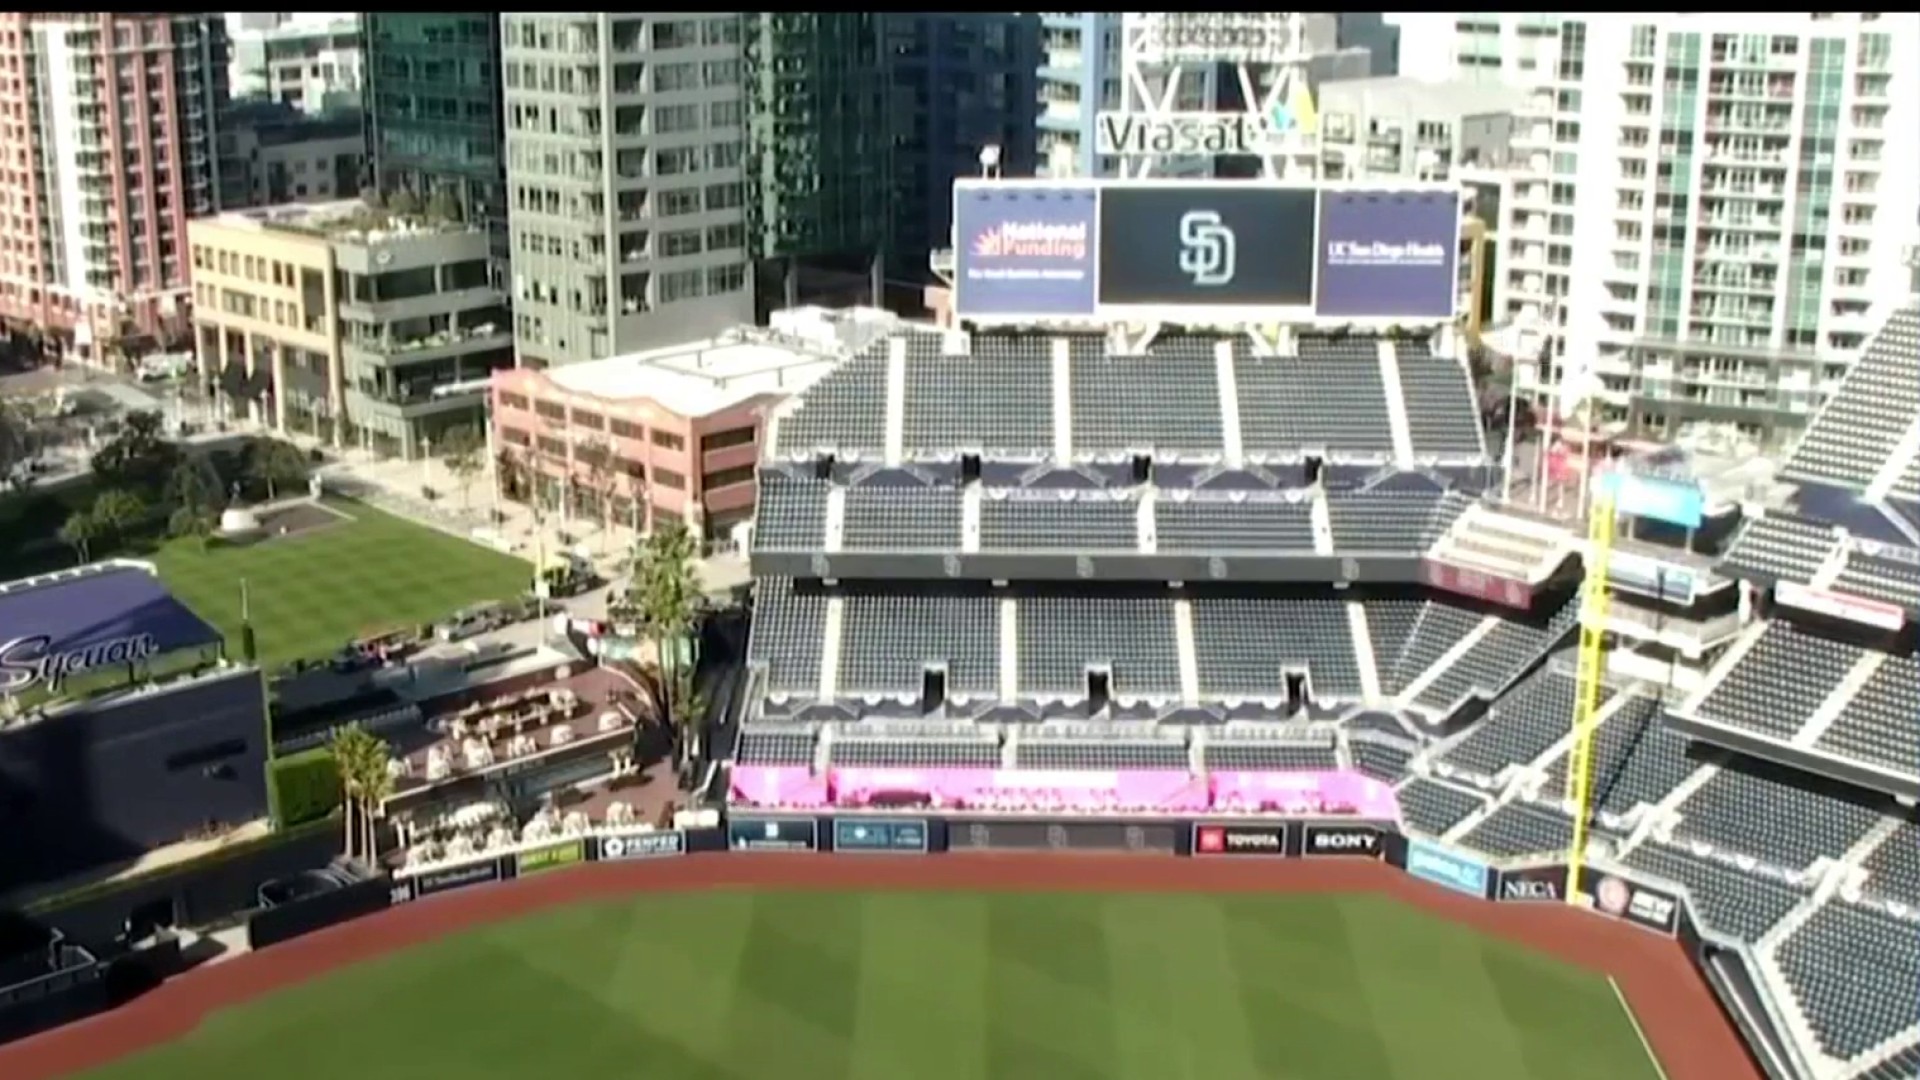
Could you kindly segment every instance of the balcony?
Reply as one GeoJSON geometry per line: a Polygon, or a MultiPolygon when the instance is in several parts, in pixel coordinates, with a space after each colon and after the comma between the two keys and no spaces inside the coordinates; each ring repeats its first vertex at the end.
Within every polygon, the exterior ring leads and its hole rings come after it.
{"type": "Polygon", "coordinates": [[[493,324],[480,324],[416,338],[394,341],[347,340],[343,342],[343,352],[349,358],[377,367],[393,367],[447,359],[484,351],[512,347],[511,329],[493,324]]]}

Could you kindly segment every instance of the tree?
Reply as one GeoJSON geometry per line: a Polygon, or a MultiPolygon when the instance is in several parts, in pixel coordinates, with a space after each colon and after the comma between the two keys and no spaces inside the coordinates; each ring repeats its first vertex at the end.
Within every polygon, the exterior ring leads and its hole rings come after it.
{"type": "Polygon", "coordinates": [[[654,644],[661,669],[666,719],[684,730],[676,742],[682,765],[691,742],[684,731],[698,720],[690,698],[691,670],[683,679],[681,648],[693,630],[702,599],[697,573],[695,541],[683,522],[672,519],[656,528],[636,547],[629,590],[632,606],[639,618],[643,634],[654,644]]]}
{"type": "Polygon", "coordinates": [[[614,489],[613,451],[610,445],[603,439],[592,439],[576,446],[575,460],[586,468],[588,486],[593,491],[601,513],[602,553],[612,529],[612,509],[614,489]]]}
{"type": "Polygon", "coordinates": [[[0,401],[0,478],[4,478],[19,490],[31,483],[31,475],[24,466],[34,457],[40,446],[39,434],[34,428],[30,417],[24,410],[5,401],[0,401]]]}
{"type": "Polygon", "coordinates": [[[428,214],[437,221],[452,224],[459,224],[462,220],[462,209],[459,199],[450,186],[440,186],[435,190],[428,203],[428,214]]]}
{"type": "Polygon", "coordinates": [[[219,477],[211,462],[201,455],[184,456],[167,478],[163,494],[163,501],[180,509],[210,514],[219,509],[222,503],[219,477]]]}
{"type": "Polygon", "coordinates": [[[389,769],[390,749],[387,743],[358,724],[351,724],[335,731],[331,745],[341,780],[346,812],[346,856],[358,859],[371,866],[377,861],[376,820],[380,806],[392,794],[393,782],[389,769]]]}
{"type": "Polygon", "coordinates": [[[276,499],[278,489],[284,486],[296,486],[306,481],[308,474],[308,463],[303,453],[292,444],[276,439],[261,439],[250,443],[247,450],[245,470],[248,478],[264,487],[269,501],[276,499]]]}
{"type": "Polygon", "coordinates": [[[216,530],[217,520],[212,511],[206,507],[181,505],[170,513],[167,527],[169,536],[179,539],[193,538],[201,541],[203,548],[216,530]]]}
{"type": "Polygon", "coordinates": [[[443,451],[445,466],[460,488],[463,508],[467,507],[470,485],[483,469],[485,448],[484,439],[471,427],[462,426],[445,432],[439,445],[443,451]]]}
{"type": "Polygon", "coordinates": [[[110,488],[99,493],[88,510],[100,537],[114,543],[125,541],[148,515],[148,504],[135,492],[120,488],[110,488]]]}
{"type": "Polygon", "coordinates": [[[526,478],[521,460],[513,450],[502,446],[495,454],[496,481],[500,498],[506,501],[522,501],[526,496],[526,478]]]}
{"type": "Polygon", "coordinates": [[[180,448],[163,438],[161,414],[154,411],[135,411],[126,416],[119,431],[91,459],[92,472],[103,488],[124,490],[146,498],[157,498],[181,456],[180,448]]]}
{"type": "Polygon", "coordinates": [[[74,549],[79,563],[90,562],[92,542],[100,536],[99,525],[89,508],[81,508],[71,513],[59,529],[59,538],[74,549]]]}

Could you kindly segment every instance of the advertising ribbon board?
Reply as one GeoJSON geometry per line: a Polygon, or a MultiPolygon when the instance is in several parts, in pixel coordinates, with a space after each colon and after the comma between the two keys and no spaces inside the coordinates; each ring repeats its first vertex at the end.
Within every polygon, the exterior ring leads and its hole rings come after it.
{"type": "Polygon", "coordinates": [[[1227,855],[1283,857],[1287,855],[1286,828],[1284,824],[1263,825],[1236,823],[1197,823],[1194,827],[1192,850],[1195,856],[1227,855]]]}
{"type": "Polygon", "coordinates": [[[1421,561],[1421,577],[1424,584],[1436,589],[1501,605],[1518,610],[1530,610],[1533,600],[1533,587],[1525,581],[1455,565],[1430,557],[1423,557],[1421,561]]]}
{"type": "Polygon", "coordinates": [[[1643,886],[1611,873],[1589,870],[1582,873],[1582,891],[1592,900],[1595,911],[1668,935],[1677,933],[1679,905],[1678,898],[1664,891],[1643,886]]]}
{"type": "Polygon", "coordinates": [[[411,878],[413,897],[421,898],[473,885],[502,880],[502,860],[497,857],[489,857],[479,861],[459,866],[425,872],[411,878]]]}
{"type": "Polygon", "coordinates": [[[1091,851],[1148,854],[1173,854],[1177,849],[1179,827],[1169,823],[1080,822],[1056,822],[1005,820],[953,819],[949,822],[948,839],[949,851],[1001,850],[1034,852],[1053,851],[1091,851]]]}
{"type": "Polygon", "coordinates": [[[1098,239],[1098,190],[1091,186],[1052,186],[963,182],[955,184],[955,266],[954,313],[961,319],[1000,318],[1088,317],[1094,314],[1098,239]]]}
{"type": "Polygon", "coordinates": [[[1305,827],[1302,854],[1309,857],[1328,856],[1379,858],[1382,851],[1382,834],[1378,828],[1368,825],[1341,825],[1309,824],[1305,827]]]}
{"type": "Polygon", "coordinates": [[[879,854],[925,854],[929,851],[928,822],[920,819],[893,819],[843,818],[833,821],[834,848],[835,852],[879,854]]]}
{"type": "Polygon", "coordinates": [[[729,848],[734,851],[812,851],[818,848],[817,821],[812,818],[789,817],[769,818],[730,818],[727,824],[729,848]]]}
{"type": "Polygon", "coordinates": [[[597,856],[599,861],[619,861],[679,856],[686,854],[686,836],[678,830],[628,833],[600,836],[597,840],[597,856]]]}
{"type": "Polygon", "coordinates": [[[1509,869],[1500,871],[1496,899],[1501,902],[1559,902],[1564,900],[1568,867],[1564,865],[1545,866],[1509,869]]]}
{"type": "Polygon", "coordinates": [[[1814,588],[1787,581],[1781,581],[1775,585],[1774,597],[1779,604],[1830,618],[1853,622],[1891,633],[1897,633],[1906,621],[1905,611],[1895,605],[1814,588]]]}
{"type": "Polygon", "coordinates": [[[1614,550],[1609,558],[1608,579],[1612,588],[1674,603],[1684,607],[1693,604],[1699,584],[1692,570],[1629,552],[1614,550]]]}
{"type": "Polygon", "coordinates": [[[1423,841],[1409,841],[1406,868],[1409,874],[1424,881],[1485,900],[1489,896],[1490,870],[1486,865],[1423,841]]]}
{"type": "Polygon", "coordinates": [[[1344,318],[1445,320],[1454,316],[1459,288],[1458,271],[1461,195],[1453,190],[1358,189],[1322,191],[1319,196],[1318,257],[1315,315],[1322,318],[1344,318]]]}
{"type": "Polygon", "coordinates": [[[518,875],[524,877],[580,863],[585,860],[585,845],[583,840],[574,840],[519,853],[517,857],[518,875]]]}

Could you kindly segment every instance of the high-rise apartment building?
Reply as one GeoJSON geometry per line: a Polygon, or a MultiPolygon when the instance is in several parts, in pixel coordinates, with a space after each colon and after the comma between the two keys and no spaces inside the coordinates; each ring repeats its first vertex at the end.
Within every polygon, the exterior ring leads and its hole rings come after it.
{"type": "Polygon", "coordinates": [[[997,12],[888,15],[887,49],[895,98],[892,209],[895,250],[910,256],[902,270],[924,275],[927,251],[950,243],[953,179],[980,174],[982,150],[993,147],[999,169],[1007,176],[1033,176],[1036,168],[1037,73],[1042,61],[1039,16],[997,12]]]}
{"type": "Polygon", "coordinates": [[[746,234],[742,20],[738,13],[561,14],[508,13],[500,16],[515,338],[522,364],[545,366],[595,359],[709,335],[753,317],[746,234]]]}
{"type": "Polygon", "coordinates": [[[1552,13],[1424,12],[1420,13],[1387,13],[1386,22],[1398,31],[1394,42],[1399,74],[1428,80],[1459,79],[1529,85],[1555,78],[1561,14],[1552,13]]]}
{"type": "Polygon", "coordinates": [[[229,28],[231,43],[229,70],[231,90],[235,98],[261,98],[287,104],[311,115],[359,107],[364,68],[360,16],[348,13],[327,21],[294,22],[267,28],[229,28]]]}
{"type": "Polygon", "coordinates": [[[1912,280],[1903,259],[1920,205],[1920,146],[1905,135],[1920,128],[1920,14],[1677,13],[1591,20],[1535,14],[1439,13],[1450,22],[1424,33],[1403,25],[1402,70],[1453,64],[1458,76],[1490,71],[1533,89],[1532,118],[1515,142],[1520,160],[1510,210],[1514,242],[1501,269],[1511,314],[1532,310],[1562,330],[1555,346],[1567,370],[1591,372],[1602,418],[1623,422],[1628,434],[1660,436],[1697,424],[1732,424],[1768,442],[1789,439],[1833,388],[1886,307],[1907,294],[1912,280]]]}
{"type": "Polygon", "coordinates": [[[489,13],[361,13],[364,66],[363,100],[371,181],[384,194],[406,191],[425,199],[442,190],[454,194],[468,220],[486,224],[502,269],[508,247],[499,16],[489,13]]]}
{"type": "Polygon", "coordinates": [[[1121,101],[1121,18],[1118,13],[1066,12],[1041,14],[1042,57],[1038,75],[1038,166],[1042,176],[1101,176],[1114,174],[1114,163],[1097,155],[1095,118],[1099,112],[1117,110],[1121,101]]]}
{"type": "Polygon", "coordinates": [[[895,140],[892,135],[895,112],[883,41],[890,16],[871,12],[753,12],[742,15],[746,127],[746,203],[749,252],[765,272],[759,275],[761,304],[794,307],[816,293],[856,292],[893,241],[893,215],[875,211],[893,198],[895,140]]]}
{"type": "Polygon", "coordinates": [[[0,319],[47,334],[52,348],[92,364],[185,336],[190,282],[185,254],[187,218],[216,209],[215,126],[227,96],[224,21],[218,13],[133,14],[0,13],[0,62],[11,77],[0,81],[0,183],[9,224],[0,240],[0,319]]]}

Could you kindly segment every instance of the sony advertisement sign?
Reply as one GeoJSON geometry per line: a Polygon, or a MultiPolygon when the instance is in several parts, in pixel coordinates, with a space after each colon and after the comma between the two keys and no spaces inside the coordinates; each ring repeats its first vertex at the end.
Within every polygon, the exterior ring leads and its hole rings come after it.
{"type": "Polygon", "coordinates": [[[1097,153],[1110,156],[1135,157],[1258,155],[1274,153],[1284,145],[1286,129],[1273,119],[1249,113],[1179,112],[1156,114],[1103,112],[1095,116],[1097,153]]]}

